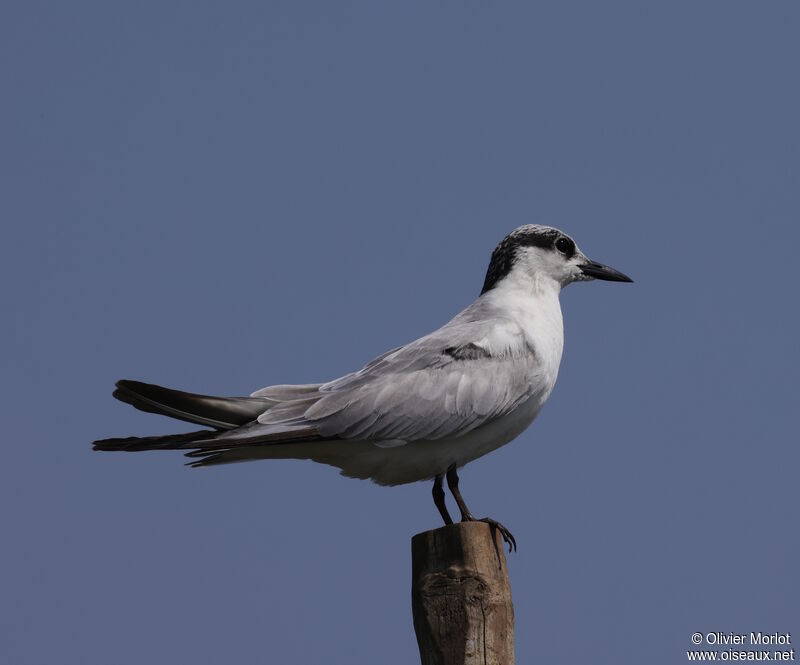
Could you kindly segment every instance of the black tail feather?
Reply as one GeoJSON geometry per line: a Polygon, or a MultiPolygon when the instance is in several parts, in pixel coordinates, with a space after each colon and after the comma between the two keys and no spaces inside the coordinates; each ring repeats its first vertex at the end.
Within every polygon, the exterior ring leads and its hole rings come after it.
{"type": "Polygon", "coordinates": [[[171,435],[144,437],[135,437],[113,438],[93,441],[93,449],[100,451],[123,451],[134,452],[152,450],[170,450],[191,449],[197,447],[194,442],[213,439],[216,433],[210,430],[201,430],[193,432],[171,435]]]}
{"type": "Polygon", "coordinates": [[[193,394],[131,380],[120,380],[113,396],[141,410],[216,428],[185,433],[159,436],[111,438],[93,441],[93,449],[100,451],[123,451],[134,452],[154,450],[185,450],[189,458],[197,458],[187,464],[194,466],[203,466],[238,461],[242,453],[235,450],[273,444],[293,443],[322,440],[313,427],[290,427],[270,432],[260,432],[257,417],[276,404],[275,400],[264,398],[238,397],[218,397],[193,394]]]}
{"type": "Polygon", "coordinates": [[[241,397],[219,397],[194,394],[132,380],[119,380],[112,396],[143,411],[164,415],[177,419],[212,427],[219,430],[232,429],[253,421],[262,413],[269,408],[270,402],[263,398],[241,397]]]}
{"type": "MultiPolygon", "coordinates": [[[[229,450],[224,450],[210,453],[207,451],[202,451],[203,455],[201,459],[193,459],[185,464],[188,466],[194,468],[215,465],[223,462],[225,458],[225,453],[229,452],[229,450]]],[[[184,456],[191,458],[201,457],[200,455],[188,453],[184,456]]]]}

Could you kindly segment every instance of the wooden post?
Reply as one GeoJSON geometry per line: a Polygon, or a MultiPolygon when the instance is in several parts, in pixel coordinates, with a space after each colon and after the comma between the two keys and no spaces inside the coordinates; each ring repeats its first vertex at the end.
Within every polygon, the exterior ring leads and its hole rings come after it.
{"type": "Polygon", "coordinates": [[[502,539],[499,533],[485,522],[462,522],[415,535],[412,539],[412,605],[414,626],[420,651],[422,665],[514,665],[513,625],[513,608],[502,539]]]}

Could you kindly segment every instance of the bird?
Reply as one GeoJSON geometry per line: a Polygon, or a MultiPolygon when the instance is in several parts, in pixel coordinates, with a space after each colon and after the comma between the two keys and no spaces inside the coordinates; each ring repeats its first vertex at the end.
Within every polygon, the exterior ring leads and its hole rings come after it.
{"type": "MultiPolygon", "coordinates": [[[[476,521],[460,493],[458,469],[515,439],[533,422],[555,386],[563,349],[564,331],[559,296],[562,288],[573,282],[596,280],[633,282],[626,274],[589,259],[566,233],[549,226],[526,223],[505,236],[493,250],[480,294],[474,301],[442,327],[414,341],[385,352],[356,371],[324,383],[266,386],[248,396],[224,397],[195,394],[133,380],[118,380],[112,396],[142,411],[160,414],[206,427],[198,431],[160,436],[113,438],[93,441],[95,451],[184,450],[192,468],[266,459],[307,459],[339,468],[343,476],[371,480],[385,487],[433,479],[432,499],[446,526],[454,523],[445,503],[444,480],[458,507],[462,521],[476,521]]],[[[507,528],[492,518],[482,518],[499,531],[510,550],[517,541],[507,528]]]]}

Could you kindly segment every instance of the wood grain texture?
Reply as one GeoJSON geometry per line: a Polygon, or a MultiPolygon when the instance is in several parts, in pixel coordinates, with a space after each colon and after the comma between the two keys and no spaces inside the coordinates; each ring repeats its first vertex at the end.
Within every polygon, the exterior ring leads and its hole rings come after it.
{"type": "Polygon", "coordinates": [[[462,522],[415,535],[412,540],[412,605],[414,625],[423,665],[514,665],[513,625],[514,614],[501,535],[485,522],[462,522]]]}

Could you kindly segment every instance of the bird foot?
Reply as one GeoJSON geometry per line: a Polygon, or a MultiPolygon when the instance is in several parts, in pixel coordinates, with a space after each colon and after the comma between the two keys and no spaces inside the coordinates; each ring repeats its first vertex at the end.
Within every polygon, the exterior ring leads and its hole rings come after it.
{"type": "Polygon", "coordinates": [[[486,517],[475,521],[487,522],[490,526],[499,531],[504,541],[509,546],[509,554],[512,550],[516,551],[517,549],[516,541],[512,533],[507,528],[497,521],[491,518],[486,517]]]}

